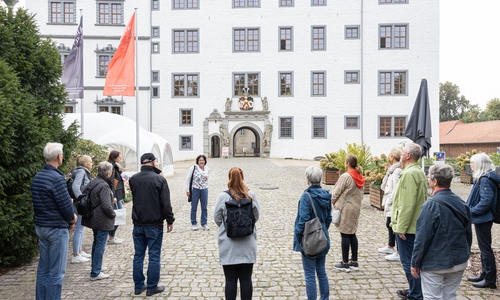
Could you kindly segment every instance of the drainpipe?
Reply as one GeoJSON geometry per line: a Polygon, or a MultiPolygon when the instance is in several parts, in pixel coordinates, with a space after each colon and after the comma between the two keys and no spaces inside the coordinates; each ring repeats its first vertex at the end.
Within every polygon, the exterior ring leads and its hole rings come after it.
{"type": "Polygon", "coordinates": [[[360,121],[361,139],[361,143],[365,142],[364,141],[364,125],[363,127],[364,121],[364,100],[363,102],[364,94],[364,74],[363,69],[364,71],[363,65],[364,67],[363,53],[364,35],[363,12],[364,2],[365,1],[361,0],[361,13],[360,36],[361,40],[360,47],[360,66],[361,64],[360,73],[361,80],[360,95],[360,104],[361,108],[360,115],[360,121]]]}
{"type": "MultiPolygon", "coordinates": [[[[149,129],[151,133],[152,131],[153,122],[152,117],[152,92],[151,88],[152,76],[152,52],[150,48],[150,61],[149,78],[150,78],[149,83],[150,88],[148,89],[149,91],[149,99],[150,103],[149,108],[150,106],[149,115],[149,129]]],[[[152,6],[152,2],[154,1],[149,1],[150,3],[150,10],[149,8],[150,14],[150,24],[149,28],[150,36],[150,46],[151,48],[151,42],[152,36],[151,38],[152,18],[152,12],[153,14],[152,6]]]]}

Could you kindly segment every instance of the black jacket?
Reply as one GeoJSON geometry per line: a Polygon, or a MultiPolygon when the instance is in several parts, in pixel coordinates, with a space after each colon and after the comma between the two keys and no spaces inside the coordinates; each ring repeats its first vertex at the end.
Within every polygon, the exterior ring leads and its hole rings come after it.
{"type": "Polygon", "coordinates": [[[125,190],[123,178],[122,179],[121,174],[120,167],[115,163],[113,163],[113,172],[111,178],[112,183],[113,181],[113,186],[114,188],[114,180],[115,180],[119,181],[118,182],[115,190],[113,187],[113,189],[114,197],[118,200],[123,200],[125,197],[125,190]]]}
{"type": "Polygon", "coordinates": [[[94,209],[92,217],[88,218],[82,218],[82,225],[97,230],[110,231],[114,229],[115,213],[113,209],[113,197],[111,180],[98,175],[88,184],[88,188],[92,189],[90,194],[91,204],[94,209]]]}
{"type": "Polygon", "coordinates": [[[166,179],[159,175],[160,170],[152,166],[142,166],[141,171],[130,178],[129,182],[133,198],[133,207],[132,216],[133,224],[142,226],[161,225],[163,224],[163,220],[166,220],[168,224],[173,224],[175,220],[171,205],[169,188],[166,179]]]}

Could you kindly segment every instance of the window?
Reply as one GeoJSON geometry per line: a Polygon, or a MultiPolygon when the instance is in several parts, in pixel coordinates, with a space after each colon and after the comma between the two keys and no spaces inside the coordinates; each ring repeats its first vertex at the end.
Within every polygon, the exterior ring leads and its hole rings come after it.
{"type": "Polygon", "coordinates": [[[279,117],[279,138],[293,138],[293,117],[279,117]]]}
{"type": "Polygon", "coordinates": [[[345,71],[345,83],[348,84],[355,84],[359,83],[359,71],[345,71]]]}
{"type": "Polygon", "coordinates": [[[67,0],[65,1],[49,1],[49,18],[48,22],[58,24],[76,24],[76,14],[75,10],[77,5],[75,4],[76,0],[67,0]]]}
{"type": "Polygon", "coordinates": [[[234,8],[247,7],[259,7],[260,5],[260,1],[258,0],[233,0],[233,6],[234,8]]]}
{"type": "Polygon", "coordinates": [[[123,113],[123,105],[126,103],[122,100],[119,100],[110,96],[108,96],[100,100],[97,100],[93,103],[95,103],[97,107],[97,112],[108,112],[120,115],[124,114],[123,113]]]}
{"type": "Polygon", "coordinates": [[[279,75],[280,81],[279,86],[280,84],[280,90],[279,95],[282,96],[291,96],[293,95],[293,91],[292,72],[280,72],[279,75]]]}
{"type": "Polygon", "coordinates": [[[193,149],[192,144],[192,135],[188,136],[182,136],[182,135],[178,138],[180,138],[180,144],[179,146],[180,150],[191,150],[193,149]]]}
{"type": "Polygon", "coordinates": [[[159,75],[159,71],[155,71],[157,70],[153,71],[152,72],[151,77],[152,82],[158,83],[160,82],[159,75]]]}
{"type": "Polygon", "coordinates": [[[160,94],[160,87],[156,86],[153,86],[151,92],[152,90],[151,94],[152,98],[158,98],[160,97],[159,92],[160,94]]]}
{"type": "Polygon", "coordinates": [[[57,46],[58,53],[59,52],[61,63],[64,64],[64,62],[67,58],[68,57],[71,50],[71,48],[64,46],[66,45],[62,43],[57,46]]]}
{"type": "Polygon", "coordinates": [[[406,129],[406,117],[401,117],[393,116],[391,117],[379,117],[379,137],[403,137],[406,129]]]}
{"type": "Polygon", "coordinates": [[[152,10],[159,10],[159,2],[161,1],[157,0],[152,0],[151,5],[152,10]]]}
{"type": "Polygon", "coordinates": [[[380,71],[379,74],[379,95],[407,95],[407,71],[380,71]]]}
{"type": "Polygon", "coordinates": [[[359,116],[346,116],[345,119],[345,129],[359,129],[359,116]]]}
{"type": "Polygon", "coordinates": [[[156,53],[155,54],[160,52],[160,46],[159,42],[154,42],[152,43],[152,47],[151,49],[152,53],[156,53]]]}
{"type": "Polygon", "coordinates": [[[173,97],[198,97],[198,74],[173,74],[173,97]]]}
{"type": "Polygon", "coordinates": [[[312,81],[311,87],[312,91],[311,92],[313,96],[324,96],[326,95],[325,86],[325,81],[326,73],[324,72],[312,72],[312,76],[311,83],[312,81]]]}
{"type": "Polygon", "coordinates": [[[111,44],[108,44],[107,46],[101,49],[96,50],[97,58],[97,77],[104,77],[107,75],[108,67],[109,62],[110,62],[113,55],[116,50],[111,44]]]}
{"type": "Polygon", "coordinates": [[[244,95],[244,88],[248,86],[248,95],[253,96],[257,96],[260,94],[259,85],[259,73],[242,73],[238,74],[234,73],[233,76],[233,96],[240,96],[244,95]]]}
{"type": "Polygon", "coordinates": [[[192,113],[193,113],[192,109],[180,109],[179,112],[179,126],[192,126],[192,113]]]}
{"type": "Polygon", "coordinates": [[[293,50],[292,45],[293,47],[292,40],[293,36],[292,35],[292,28],[280,28],[280,46],[279,50],[282,51],[291,51],[293,50]]]}
{"type": "Polygon", "coordinates": [[[380,41],[379,48],[382,49],[396,49],[407,48],[407,25],[380,25],[379,28],[380,41]]]}
{"type": "Polygon", "coordinates": [[[386,3],[408,3],[408,1],[406,0],[379,0],[379,3],[383,4],[386,3]]]}
{"type": "Polygon", "coordinates": [[[294,6],[294,0],[280,0],[280,6],[294,6]]]}
{"type": "Polygon", "coordinates": [[[186,30],[174,30],[173,37],[174,41],[173,42],[173,53],[198,53],[198,29],[189,30],[185,29],[186,30]]]}
{"type": "Polygon", "coordinates": [[[173,9],[195,9],[199,8],[198,0],[173,0],[173,9]]]}
{"type": "Polygon", "coordinates": [[[247,52],[245,51],[251,52],[251,51],[255,52],[260,50],[260,42],[259,44],[260,37],[259,28],[245,28],[243,29],[233,29],[233,51],[236,52],[247,52]]]}
{"type": "Polygon", "coordinates": [[[122,1],[97,1],[98,24],[124,25],[123,18],[123,13],[124,15],[122,1]]]}
{"type": "Polygon", "coordinates": [[[311,0],[311,5],[314,6],[326,6],[326,0],[311,0]]]}
{"type": "Polygon", "coordinates": [[[102,105],[98,106],[98,112],[109,112],[115,114],[122,115],[121,111],[121,107],[119,106],[105,106],[102,105]]]}
{"type": "Polygon", "coordinates": [[[76,111],[76,105],[74,104],[66,103],[64,110],[64,113],[75,113],[76,111]]]}
{"type": "Polygon", "coordinates": [[[326,117],[312,117],[312,138],[326,138],[326,117]]]}
{"type": "Polygon", "coordinates": [[[359,39],[359,29],[360,27],[356,25],[357,26],[346,26],[345,29],[345,38],[348,39],[359,39]]]}
{"type": "Polygon", "coordinates": [[[156,26],[154,27],[152,27],[151,34],[152,37],[155,38],[159,38],[160,36],[160,28],[156,26]]]}
{"type": "Polygon", "coordinates": [[[312,50],[326,50],[325,39],[325,27],[313,27],[312,30],[312,50]]]}

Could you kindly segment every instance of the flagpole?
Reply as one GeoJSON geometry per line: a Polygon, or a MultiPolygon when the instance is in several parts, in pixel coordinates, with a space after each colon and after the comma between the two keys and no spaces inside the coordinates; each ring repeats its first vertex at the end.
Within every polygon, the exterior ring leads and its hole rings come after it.
{"type": "Polygon", "coordinates": [[[138,54],[137,56],[138,48],[138,42],[137,21],[138,19],[137,14],[138,8],[134,8],[135,12],[134,33],[135,31],[135,84],[136,92],[135,90],[136,100],[136,144],[137,166],[137,172],[139,172],[141,163],[140,160],[140,134],[139,129],[140,131],[139,116],[139,92],[138,75],[137,77],[138,69],[137,71],[138,65],[138,54]]]}
{"type": "MultiPolygon", "coordinates": [[[[84,98],[80,98],[81,106],[81,137],[84,138],[84,98]]],[[[81,19],[83,16],[83,9],[80,9],[80,13],[81,19]]],[[[81,47],[83,47],[83,31],[82,34],[82,42],[81,47]]],[[[84,69],[82,69],[82,74],[84,71],[84,69]]],[[[83,20],[82,22],[82,28],[83,26],[83,20]]],[[[82,78],[84,78],[83,75],[82,78]]],[[[82,58],[83,60],[83,57],[82,58]]]]}

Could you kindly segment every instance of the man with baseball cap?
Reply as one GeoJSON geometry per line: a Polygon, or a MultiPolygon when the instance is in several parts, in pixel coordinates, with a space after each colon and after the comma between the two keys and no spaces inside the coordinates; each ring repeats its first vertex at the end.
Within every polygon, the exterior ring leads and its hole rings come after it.
{"type": "Polygon", "coordinates": [[[139,295],[145,290],[147,290],[147,297],[164,291],[165,287],[158,285],[160,274],[160,260],[164,226],[162,221],[167,220],[167,233],[171,232],[173,228],[173,224],[175,220],[171,205],[169,188],[166,179],[160,175],[161,171],[157,167],[157,160],[153,153],[146,153],[141,156],[141,171],[130,178],[129,182],[133,198],[132,218],[134,226],[133,231],[133,236],[135,252],[133,263],[133,277],[135,285],[135,295],[139,295]],[[145,254],[147,247],[149,256],[148,275],[146,284],[143,269],[145,254]]]}

